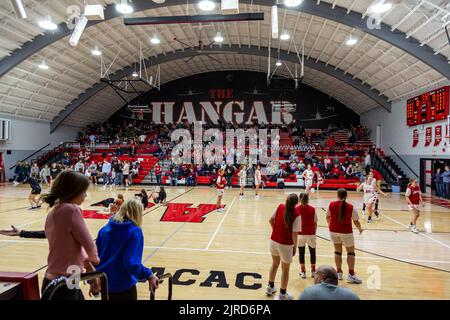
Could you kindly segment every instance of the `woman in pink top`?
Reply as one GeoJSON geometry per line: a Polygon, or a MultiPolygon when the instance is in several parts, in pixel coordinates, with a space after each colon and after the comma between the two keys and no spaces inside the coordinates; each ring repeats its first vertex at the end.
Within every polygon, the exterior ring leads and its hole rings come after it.
{"type": "MultiPolygon", "coordinates": [[[[51,210],[47,217],[45,224],[45,233],[49,243],[48,265],[43,282],[42,289],[43,291],[51,281],[62,276],[68,276],[77,272],[82,273],[86,271],[95,271],[92,263],[99,264],[99,259],[96,246],[91,236],[83,219],[81,210],[79,206],[84,202],[89,184],[88,178],[82,174],[72,171],[67,170],[60,173],[57,177],[52,185],[50,193],[43,197],[43,202],[48,203],[51,210]]],[[[55,292],[53,299],[58,300],[84,300],[83,295],[76,282],[72,288],[63,286],[55,292]]],[[[91,290],[98,291],[98,282],[93,281],[91,290]]]]}

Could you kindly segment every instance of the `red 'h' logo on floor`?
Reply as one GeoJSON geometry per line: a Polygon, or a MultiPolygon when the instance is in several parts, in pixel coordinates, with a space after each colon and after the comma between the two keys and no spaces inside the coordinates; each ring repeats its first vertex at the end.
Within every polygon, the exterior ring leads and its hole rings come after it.
{"type": "Polygon", "coordinates": [[[199,204],[198,207],[191,207],[193,203],[168,203],[165,211],[160,221],[173,222],[183,222],[200,223],[204,221],[206,215],[217,209],[217,204],[199,204]]]}

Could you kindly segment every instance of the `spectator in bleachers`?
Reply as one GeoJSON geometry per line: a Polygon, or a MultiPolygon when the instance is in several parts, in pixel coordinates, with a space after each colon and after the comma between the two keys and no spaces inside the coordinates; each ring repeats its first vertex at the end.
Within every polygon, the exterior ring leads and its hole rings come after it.
{"type": "Polygon", "coordinates": [[[345,173],[346,175],[346,179],[351,179],[353,178],[355,173],[353,168],[352,164],[349,164],[346,169],[345,173]]]}
{"type": "Polygon", "coordinates": [[[115,174],[114,183],[115,186],[121,186],[123,182],[123,165],[121,161],[119,159],[116,164],[113,166],[113,170],[115,174]]]}
{"type": "Polygon", "coordinates": [[[232,179],[235,173],[235,169],[233,165],[229,164],[226,164],[225,169],[225,176],[227,183],[226,189],[227,188],[232,188],[232,179]]]}
{"type": "Polygon", "coordinates": [[[106,157],[103,162],[101,170],[102,174],[103,190],[106,190],[107,186],[110,185],[111,185],[111,180],[110,182],[111,176],[111,170],[112,172],[111,164],[107,161],[106,157]]]}
{"type": "Polygon", "coordinates": [[[79,160],[75,165],[74,169],[75,171],[80,173],[84,173],[85,169],[84,163],[82,159],[79,159],[79,160]]]}
{"type": "Polygon", "coordinates": [[[123,163],[123,169],[122,167],[123,172],[123,176],[124,182],[125,187],[129,187],[130,185],[130,166],[129,162],[125,160],[123,163]]]}
{"type": "Polygon", "coordinates": [[[40,171],[39,178],[40,176],[41,183],[45,183],[48,186],[50,183],[51,178],[50,175],[50,170],[47,164],[45,164],[43,168],[40,171]]]}
{"type": "Polygon", "coordinates": [[[39,179],[40,171],[39,167],[37,162],[34,162],[30,169],[30,177],[31,177],[35,179],[39,179]]]}

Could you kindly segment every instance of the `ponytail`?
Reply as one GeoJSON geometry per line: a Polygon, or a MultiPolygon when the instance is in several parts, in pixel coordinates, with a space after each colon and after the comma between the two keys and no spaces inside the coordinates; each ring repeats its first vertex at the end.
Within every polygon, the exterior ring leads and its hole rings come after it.
{"type": "Polygon", "coordinates": [[[339,189],[337,192],[338,197],[341,201],[340,209],[339,210],[338,221],[341,222],[343,221],[345,214],[347,206],[346,200],[347,196],[347,191],[344,189],[339,189]]]}
{"type": "Polygon", "coordinates": [[[307,193],[301,193],[299,197],[299,200],[302,206],[307,206],[309,203],[309,197],[307,193]]]}
{"type": "Polygon", "coordinates": [[[89,186],[89,179],[83,174],[70,170],[66,170],[59,173],[55,180],[53,181],[51,189],[49,193],[42,196],[41,198],[43,202],[49,204],[50,208],[57,204],[64,203],[68,202],[86,192],[89,186]]]}
{"type": "Polygon", "coordinates": [[[297,195],[295,194],[291,194],[287,197],[285,207],[284,218],[285,226],[287,227],[291,227],[294,221],[294,214],[295,208],[298,203],[299,200],[297,195]]]}

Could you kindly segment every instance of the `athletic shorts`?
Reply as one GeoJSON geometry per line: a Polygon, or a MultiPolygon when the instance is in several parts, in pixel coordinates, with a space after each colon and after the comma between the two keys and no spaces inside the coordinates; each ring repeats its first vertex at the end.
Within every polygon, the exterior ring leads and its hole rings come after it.
{"type": "Polygon", "coordinates": [[[128,179],[128,176],[130,175],[126,174],[126,176],[124,173],[123,178],[124,179],[128,179]]]}
{"type": "Polygon", "coordinates": [[[330,232],[331,240],[334,244],[341,244],[345,247],[353,247],[354,245],[354,238],[353,233],[340,233],[330,232]]]}
{"type": "Polygon", "coordinates": [[[31,190],[31,194],[36,195],[42,194],[41,193],[41,189],[40,188],[38,189],[33,189],[31,190]]]}
{"type": "Polygon", "coordinates": [[[298,238],[298,246],[300,247],[304,247],[307,243],[310,248],[316,248],[316,235],[299,235],[298,238]]]}
{"type": "Polygon", "coordinates": [[[239,180],[239,184],[240,186],[244,186],[245,188],[246,184],[246,179],[244,179],[240,178],[239,180]]]}
{"type": "Polygon", "coordinates": [[[217,196],[223,196],[224,194],[224,189],[217,189],[217,196]]]}
{"type": "Polygon", "coordinates": [[[272,240],[270,240],[270,251],[272,256],[279,256],[282,262],[285,263],[290,263],[292,262],[293,254],[293,249],[292,245],[284,245],[279,243],[272,240]]]}
{"type": "Polygon", "coordinates": [[[364,203],[367,205],[373,204],[377,201],[378,197],[376,196],[372,196],[368,197],[364,197],[364,203]]]}
{"type": "Polygon", "coordinates": [[[311,188],[313,184],[313,180],[306,180],[305,182],[305,186],[307,189],[311,188]]]}
{"type": "Polygon", "coordinates": [[[418,210],[419,212],[420,208],[420,205],[418,204],[414,204],[412,205],[408,205],[409,209],[409,210],[413,211],[411,210],[418,210]]]}

